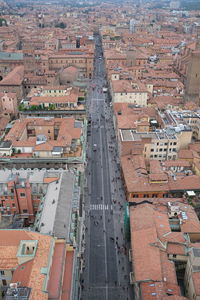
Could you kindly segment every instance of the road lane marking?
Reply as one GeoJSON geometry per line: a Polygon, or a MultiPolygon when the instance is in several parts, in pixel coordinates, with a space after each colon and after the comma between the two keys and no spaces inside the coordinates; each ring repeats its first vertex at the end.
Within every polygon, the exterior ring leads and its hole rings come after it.
{"type": "Polygon", "coordinates": [[[110,210],[108,209],[112,210],[112,205],[106,204],[90,204],[90,210],[110,210]]]}

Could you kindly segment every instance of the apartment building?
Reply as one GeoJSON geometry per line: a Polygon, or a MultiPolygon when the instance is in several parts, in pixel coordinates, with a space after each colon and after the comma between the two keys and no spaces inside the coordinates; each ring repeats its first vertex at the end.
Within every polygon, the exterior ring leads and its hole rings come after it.
{"type": "Polygon", "coordinates": [[[48,86],[44,88],[44,87],[33,89],[31,91],[27,96],[27,97],[22,100],[21,103],[20,107],[22,111],[42,110],[53,110],[58,111],[60,110],[81,109],[85,108],[83,107],[85,106],[77,107],[81,105],[80,101],[84,99],[84,93],[79,91],[79,89],[77,88],[57,86],[48,87],[48,86]]]}
{"type": "Polygon", "coordinates": [[[20,99],[22,99],[23,95],[23,87],[24,71],[24,67],[22,66],[16,66],[13,70],[6,75],[0,82],[0,92],[5,92],[10,93],[8,92],[15,93],[16,93],[18,101],[20,99]]]}
{"type": "Polygon", "coordinates": [[[198,111],[186,110],[181,110],[177,111],[175,110],[171,112],[171,115],[175,121],[176,122],[180,123],[185,124],[191,127],[192,131],[192,135],[193,139],[198,140],[200,139],[200,115],[198,111]]]}
{"type": "Polygon", "coordinates": [[[148,92],[146,86],[139,82],[134,82],[127,80],[114,80],[110,82],[110,84],[112,99],[113,103],[120,103],[118,102],[126,103],[130,103],[144,107],[147,106],[148,94],[148,92]]]}
{"type": "Polygon", "coordinates": [[[198,243],[200,239],[200,233],[198,232],[196,233],[190,234],[191,239],[194,243],[194,246],[194,247],[190,249],[185,274],[185,278],[186,294],[189,299],[196,299],[196,300],[200,299],[200,289],[199,285],[200,277],[200,249],[199,247],[195,245],[195,243],[198,243]]]}
{"type": "Polygon", "coordinates": [[[164,129],[156,129],[152,132],[138,132],[134,129],[119,129],[119,141],[120,145],[119,146],[121,156],[133,153],[143,154],[145,159],[154,159],[162,161],[162,160],[175,159],[177,158],[178,152],[181,148],[186,148],[191,141],[192,135],[192,131],[189,129],[184,129],[178,132],[173,128],[168,128],[164,129]]]}
{"type": "Polygon", "coordinates": [[[2,52],[4,51],[0,52],[0,78],[3,79],[11,70],[17,66],[19,66],[23,65],[23,53],[18,52],[2,52]]]}
{"type": "Polygon", "coordinates": [[[114,106],[114,121],[120,155],[139,154],[144,155],[145,159],[152,159],[161,160],[176,159],[179,150],[187,148],[191,142],[193,134],[192,129],[189,124],[189,122],[183,121],[179,116],[180,113],[175,111],[167,110],[162,113],[152,107],[143,108],[133,104],[115,103],[114,106]]]}
{"type": "Polygon", "coordinates": [[[186,191],[191,191],[200,192],[200,177],[193,172],[188,172],[188,169],[181,172],[173,172],[172,170],[166,171],[166,168],[159,161],[155,160],[150,160],[148,163],[143,156],[139,155],[126,155],[126,156],[121,157],[122,177],[123,175],[124,183],[128,201],[134,201],[134,198],[157,198],[178,197],[182,197],[186,191]]]}
{"type": "MultiPolygon", "coordinates": [[[[43,224],[41,227],[42,233],[49,234],[49,232],[54,230],[46,231],[46,226],[54,226],[54,222],[57,204],[65,200],[65,196],[61,190],[65,184],[65,193],[68,194],[68,200],[64,202],[72,202],[73,192],[75,180],[73,175],[67,171],[51,170],[40,170],[36,169],[32,170],[22,169],[24,170],[0,170],[0,205],[1,215],[4,219],[10,216],[17,215],[29,222],[33,223],[37,213],[37,229],[38,231],[42,222],[43,224]],[[52,217],[51,222],[47,223],[48,217],[49,212],[42,208],[47,206],[48,201],[48,209],[52,209],[52,217]],[[39,223],[40,217],[38,214],[38,209],[42,213],[43,211],[43,220],[39,223]],[[64,184],[63,182],[65,178],[66,182],[64,184]],[[55,200],[53,201],[52,196],[55,200]],[[70,185],[67,183],[70,182],[70,185]],[[45,226],[44,225],[47,221],[45,226]]],[[[63,218],[63,222],[67,222],[67,214],[70,214],[70,210],[71,204],[68,204],[68,213],[66,213],[66,218],[63,218]]],[[[64,210],[65,205],[61,207],[64,210]]],[[[58,231],[57,236],[59,237],[58,231]]]]}
{"type": "Polygon", "coordinates": [[[15,121],[14,125],[9,132],[5,137],[4,141],[11,141],[12,143],[13,154],[22,154],[22,153],[28,157],[49,158],[49,157],[53,158],[66,157],[77,156],[77,157],[82,155],[82,148],[83,124],[81,121],[77,121],[72,117],[68,118],[28,118],[15,121]]]}
{"type": "Polygon", "coordinates": [[[73,50],[73,49],[69,51],[61,51],[58,53],[49,56],[48,58],[49,70],[57,71],[63,68],[65,68],[71,66],[77,67],[82,75],[83,78],[91,78],[93,71],[93,65],[94,53],[91,51],[82,51],[79,49],[73,50]]]}
{"type": "Polygon", "coordinates": [[[199,240],[200,224],[197,215],[191,206],[178,199],[171,199],[167,202],[162,199],[157,199],[153,201],[139,202],[135,206],[131,206],[129,210],[130,218],[131,244],[131,249],[130,254],[133,269],[130,275],[131,281],[134,287],[136,299],[155,299],[159,300],[168,299],[198,299],[199,295],[199,274],[198,270],[199,266],[199,240]],[[183,289],[185,288],[187,298],[183,297],[183,289]]]}
{"type": "Polygon", "coordinates": [[[4,92],[6,93],[0,93],[0,108],[2,112],[2,114],[7,115],[11,117],[12,117],[16,116],[18,112],[18,108],[17,97],[16,93],[8,93],[4,92]]]}
{"type": "Polygon", "coordinates": [[[43,300],[54,299],[58,300],[65,296],[65,290],[67,289],[69,297],[72,295],[73,273],[74,249],[66,244],[65,240],[30,231],[22,230],[0,230],[1,245],[0,250],[1,259],[0,264],[0,276],[1,298],[3,294],[3,299],[12,299],[16,298],[20,299],[33,300],[38,299],[43,300]]]}

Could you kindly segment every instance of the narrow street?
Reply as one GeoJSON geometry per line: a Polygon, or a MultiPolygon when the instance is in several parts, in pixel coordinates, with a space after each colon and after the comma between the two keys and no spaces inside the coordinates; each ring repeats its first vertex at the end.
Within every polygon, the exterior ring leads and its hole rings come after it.
{"type": "Polygon", "coordinates": [[[86,175],[88,188],[88,194],[85,198],[85,214],[86,218],[85,225],[85,241],[84,264],[84,271],[81,277],[81,291],[80,300],[114,300],[119,299],[128,300],[133,299],[132,292],[129,282],[129,274],[128,249],[124,239],[124,206],[125,198],[120,173],[116,148],[117,148],[113,126],[112,111],[107,99],[107,93],[102,93],[103,87],[106,85],[104,64],[102,54],[102,49],[99,37],[97,35],[96,40],[96,48],[94,76],[88,94],[88,104],[89,115],[87,161],[86,175]]]}

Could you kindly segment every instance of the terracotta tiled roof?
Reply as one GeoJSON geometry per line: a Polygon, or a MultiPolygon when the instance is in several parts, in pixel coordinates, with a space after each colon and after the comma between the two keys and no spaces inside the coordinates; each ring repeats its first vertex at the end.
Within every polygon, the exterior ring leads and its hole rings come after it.
{"type": "Polygon", "coordinates": [[[13,282],[20,281],[24,283],[33,290],[31,290],[30,300],[34,300],[38,299],[43,300],[48,300],[48,294],[43,292],[43,283],[46,275],[41,273],[41,268],[48,266],[48,262],[50,249],[51,245],[52,237],[39,234],[39,233],[22,230],[0,230],[0,269],[17,269],[14,273],[13,282]],[[38,243],[35,255],[29,263],[19,266],[19,264],[16,256],[18,251],[21,240],[37,240],[38,243]]]}
{"type": "Polygon", "coordinates": [[[73,264],[74,256],[74,250],[73,252],[72,249],[66,251],[66,256],[65,267],[63,280],[63,284],[61,300],[70,300],[71,295],[72,281],[73,264]]]}
{"type": "Polygon", "coordinates": [[[30,105],[39,105],[45,103],[76,103],[78,99],[78,92],[77,94],[71,93],[70,95],[58,96],[53,97],[51,96],[33,96],[29,102],[30,105]]]}
{"type": "Polygon", "coordinates": [[[29,285],[29,281],[33,265],[34,261],[32,260],[20,265],[16,268],[16,269],[13,274],[12,281],[13,282],[20,282],[21,286],[27,286],[29,285]]]}
{"type": "Polygon", "coordinates": [[[55,244],[54,253],[52,261],[52,264],[50,276],[48,284],[48,292],[49,298],[58,299],[60,295],[60,287],[62,280],[62,267],[64,263],[65,255],[65,241],[61,242],[63,243],[59,242],[55,244]]]}
{"type": "Polygon", "coordinates": [[[5,76],[1,82],[0,80],[0,86],[9,85],[21,85],[24,77],[24,67],[22,66],[18,66],[16,67],[9,73],[8,74],[6,77],[5,76]]]}
{"type": "Polygon", "coordinates": [[[17,120],[12,128],[6,136],[4,140],[12,140],[14,146],[22,147],[25,146],[30,147],[34,147],[34,151],[41,151],[45,150],[51,151],[54,146],[61,146],[63,147],[67,145],[71,145],[72,139],[79,139],[81,135],[81,128],[74,128],[75,118],[64,118],[62,119],[58,118],[50,119],[46,120],[42,118],[28,118],[21,120],[17,120]],[[27,129],[28,125],[35,126],[55,126],[56,124],[59,125],[59,131],[58,135],[57,140],[48,140],[45,143],[36,145],[36,137],[24,138],[23,134],[27,129]]]}
{"type": "MultiPolygon", "coordinates": [[[[200,177],[195,175],[187,176],[183,173],[176,177],[176,180],[168,174],[168,181],[161,183],[152,183],[149,181],[150,177],[147,173],[142,172],[138,172],[136,168],[136,164],[138,159],[138,155],[128,155],[121,157],[121,163],[125,181],[126,187],[128,192],[157,192],[161,191],[163,192],[168,191],[200,190],[200,177]]],[[[165,181],[167,178],[165,175],[165,181]]],[[[160,173],[163,174],[165,173],[160,173]]],[[[158,177],[159,180],[159,176],[158,177]]]]}

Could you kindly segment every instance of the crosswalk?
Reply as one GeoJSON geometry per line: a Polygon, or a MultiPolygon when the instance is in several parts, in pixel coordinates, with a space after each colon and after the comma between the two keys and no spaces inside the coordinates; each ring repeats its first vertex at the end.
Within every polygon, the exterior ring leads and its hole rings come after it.
{"type": "Polygon", "coordinates": [[[108,209],[112,210],[112,205],[106,204],[90,204],[90,210],[110,210],[108,209]]]}

